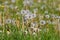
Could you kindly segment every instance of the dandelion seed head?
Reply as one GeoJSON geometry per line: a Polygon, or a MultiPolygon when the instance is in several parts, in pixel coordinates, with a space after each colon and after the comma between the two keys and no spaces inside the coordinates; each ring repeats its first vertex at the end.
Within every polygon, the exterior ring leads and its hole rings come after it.
{"type": "Polygon", "coordinates": [[[11,23],[11,19],[6,19],[6,21],[4,21],[8,24],[11,23]]]}
{"type": "Polygon", "coordinates": [[[45,17],[49,19],[50,17],[50,15],[45,15],[45,17]]]}
{"type": "Polygon", "coordinates": [[[45,25],[46,23],[46,21],[44,20],[40,20],[40,25],[45,25]]]}

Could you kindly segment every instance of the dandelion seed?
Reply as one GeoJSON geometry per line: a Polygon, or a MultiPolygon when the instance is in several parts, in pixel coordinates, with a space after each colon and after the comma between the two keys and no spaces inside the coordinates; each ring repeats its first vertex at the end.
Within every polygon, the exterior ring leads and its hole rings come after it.
{"type": "Polygon", "coordinates": [[[56,18],[56,15],[52,14],[51,16],[52,18],[56,18]]]}
{"type": "Polygon", "coordinates": [[[30,14],[30,11],[28,10],[21,10],[21,14],[23,15],[30,14]]]}
{"type": "Polygon", "coordinates": [[[8,24],[11,23],[11,19],[6,19],[6,23],[8,24]]]}
{"type": "Polygon", "coordinates": [[[30,17],[30,14],[29,14],[25,15],[26,20],[27,19],[30,19],[31,15],[30,17]]]}
{"type": "Polygon", "coordinates": [[[49,15],[45,15],[45,17],[49,19],[51,17],[49,15]]]}
{"type": "Polygon", "coordinates": [[[46,23],[46,21],[42,20],[40,21],[40,25],[45,25],[46,23]]]}

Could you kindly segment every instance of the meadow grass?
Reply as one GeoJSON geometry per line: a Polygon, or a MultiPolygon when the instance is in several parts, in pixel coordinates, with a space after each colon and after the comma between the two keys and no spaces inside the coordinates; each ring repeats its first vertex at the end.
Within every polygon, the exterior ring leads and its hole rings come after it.
{"type": "MultiPolygon", "coordinates": [[[[2,26],[0,26],[0,30],[2,30],[0,31],[0,40],[60,40],[60,32],[59,32],[59,29],[58,29],[57,28],[55,29],[55,27],[60,27],[60,26],[57,26],[58,24],[57,25],[53,25],[53,24],[48,24],[41,26],[41,31],[38,32],[36,32],[36,34],[32,34],[32,33],[31,34],[29,30],[30,30],[30,27],[28,26],[29,25],[29,22],[33,22],[36,21],[39,24],[39,22],[42,18],[41,19],[39,19],[40,17],[39,17],[39,14],[40,14],[44,16],[46,14],[43,12],[48,11],[50,16],[51,14],[59,15],[60,16],[60,11],[59,10],[57,11],[55,10],[58,7],[59,4],[58,2],[59,2],[59,0],[46,0],[46,3],[43,2],[42,0],[41,0],[41,2],[39,3],[37,2],[37,0],[34,0],[34,2],[33,5],[31,7],[27,6],[27,7],[23,6],[23,0],[16,0],[16,2],[15,3],[12,3],[10,2],[10,0],[6,0],[9,1],[9,2],[6,7],[4,3],[5,1],[4,0],[1,1],[1,0],[0,0],[0,4],[1,6],[0,6],[0,21],[2,23],[2,26]],[[36,13],[37,17],[33,21],[32,20],[29,20],[27,21],[26,26],[24,25],[24,22],[23,22],[23,15],[21,15],[21,13],[20,13],[22,9],[25,9],[26,8],[26,9],[29,9],[30,11],[32,11],[32,13],[34,8],[38,8],[38,12],[36,13]],[[6,19],[10,18],[9,19],[14,19],[16,22],[15,23],[16,25],[13,25],[13,23],[5,24],[6,21],[6,19]],[[18,7],[17,9],[12,9],[8,7],[10,6],[11,3],[13,5],[18,7]],[[41,9],[41,6],[44,6],[44,5],[46,6],[45,9],[41,9]],[[53,4],[53,2],[57,2],[57,4],[55,4],[55,6],[54,5],[52,5],[53,4]],[[26,34],[25,30],[27,30],[29,32],[26,34]],[[17,13],[19,13],[17,14],[17,13]],[[3,31],[1,32],[1,31],[3,31]],[[52,3],[52,4],[51,3],[52,3]],[[6,9],[5,8],[6,8],[6,9]],[[4,10],[5,9],[5,10],[4,10]]],[[[44,20],[51,20],[51,18],[47,19],[46,18],[43,18],[44,20]]],[[[58,19],[52,19],[53,21],[58,19]]],[[[39,28],[40,28],[40,25],[39,25],[39,28]]],[[[13,8],[15,8],[13,7],[13,8]]],[[[36,27],[37,27],[38,25],[36,27]]],[[[33,31],[33,30],[32,30],[33,31]]]]}

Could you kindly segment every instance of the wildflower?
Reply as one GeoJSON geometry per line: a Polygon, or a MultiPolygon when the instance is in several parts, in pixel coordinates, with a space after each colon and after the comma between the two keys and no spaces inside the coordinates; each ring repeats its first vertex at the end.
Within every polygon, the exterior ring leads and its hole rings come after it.
{"type": "Polygon", "coordinates": [[[56,15],[52,14],[51,15],[52,18],[56,18],[56,15]]]}
{"type": "Polygon", "coordinates": [[[57,19],[60,19],[60,16],[56,16],[57,19]]]}
{"type": "Polygon", "coordinates": [[[49,15],[45,15],[45,17],[49,19],[51,17],[49,15]]]}
{"type": "Polygon", "coordinates": [[[46,21],[45,20],[41,20],[40,23],[40,25],[45,25],[46,23],[46,21]]]}
{"type": "Polygon", "coordinates": [[[8,24],[11,23],[11,19],[6,19],[6,21],[4,21],[8,24]]]}
{"type": "Polygon", "coordinates": [[[36,14],[31,14],[30,17],[30,19],[32,19],[36,17],[36,14]]]}
{"type": "Polygon", "coordinates": [[[30,17],[30,14],[26,14],[28,15],[25,15],[25,19],[30,19],[31,15],[30,17]]]}
{"type": "Polygon", "coordinates": [[[29,14],[31,12],[28,10],[21,10],[21,14],[24,15],[29,14]]]}

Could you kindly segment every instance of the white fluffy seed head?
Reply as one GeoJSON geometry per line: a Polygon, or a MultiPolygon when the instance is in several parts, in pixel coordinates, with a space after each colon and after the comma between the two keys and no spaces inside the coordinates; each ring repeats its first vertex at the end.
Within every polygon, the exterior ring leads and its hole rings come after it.
{"type": "Polygon", "coordinates": [[[46,16],[44,17],[49,19],[50,17],[50,15],[44,15],[46,16]]]}
{"type": "Polygon", "coordinates": [[[11,23],[11,19],[6,19],[5,23],[6,21],[6,25],[7,24],[11,23]]]}
{"type": "Polygon", "coordinates": [[[40,20],[40,25],[45,25],[46,23],[46,21],[44,20],[40,20]]]}

